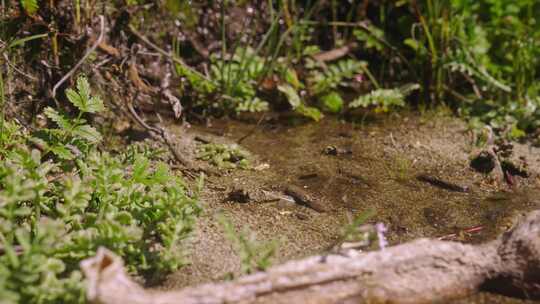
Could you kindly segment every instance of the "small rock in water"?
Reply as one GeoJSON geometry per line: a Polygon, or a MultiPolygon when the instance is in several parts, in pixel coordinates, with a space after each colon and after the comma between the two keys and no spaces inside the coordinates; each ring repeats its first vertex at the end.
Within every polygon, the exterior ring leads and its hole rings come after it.
{"type": "Polygon", "coordinates": [[[494,169],[496,165],[496,161],[493,156],[493,155],[486,151],[482,151],[475,157],[471,160],[470,164],[471,168],[472,168],[478,172],[486,174],[490,173],[494,169]]]}
{"type": "Polygon", "coordinates": [[[352,149],[340,148],[333,145],[329,145],[324,148],[322,152],[323,154],[335,156],[339,155],[352,154],[352,149]]]}
{"type": "Polygon", "coordinates": [[[233,189],[228,195],[228,200],[240,203],[248,203],[250,200],[250,195],[248,191],[242,188],[236,188],[238,189],[233,189]]]}

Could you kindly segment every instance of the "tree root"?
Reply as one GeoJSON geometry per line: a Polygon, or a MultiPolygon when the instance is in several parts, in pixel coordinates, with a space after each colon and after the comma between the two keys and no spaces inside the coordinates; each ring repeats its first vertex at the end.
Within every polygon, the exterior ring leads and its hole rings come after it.
{"type": "Polygon", "coordinates": [[[97,255],[82,262],[81,266],[88,280],[88,298],[93,303],[109,304],[118,303],[158,303],[162,304],[217,303],[428,303],[465,296],[475,292],[487,284],[497,282],[503,285],[492,284],[491,289],[497,291],[512,289],[533,298],[540,298],[540,211],[533,211],[511,230],[501,235],[498,239],[482,245],[472,245],[429,239],[421,239],[384,250],[357,254],[353,256],[330,255],[323,259],[319,255],[273,267],[266,271],[243,277],[231,282],[214,283],[185,288],[177,291],[157,292],[147,291],[132,281],[125,273],[121,259],[106,249],[100,248],[97,255]]]}

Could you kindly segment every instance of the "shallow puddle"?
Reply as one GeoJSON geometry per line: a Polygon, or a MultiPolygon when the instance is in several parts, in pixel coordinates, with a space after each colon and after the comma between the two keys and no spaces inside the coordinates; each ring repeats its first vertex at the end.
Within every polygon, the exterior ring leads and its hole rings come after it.
{"type": "MultiPolygon", "coordinates": [[[[347,222],[347,214],[357,216],[374,211],[368,222],[383,222],[390,228],[388,235],[391,245],[422,237],[438,238],[476,243],[492,239],[511,225],[519,215],[538,206],[535,176],[523,181],[512,189],[494,186],[486,176],[469,169],[469,156],[473,149],[463,123],[453,118],[438,115],[427,122],[422,118],[405,115],[386,118],[381,121],[362,126],[327,118],[320,122],[288,126],[279,121],[262,119],[259,124],[235,121],[213,121],[211,126],[190,128],[194,132],[220,142],[238,142],[251,153],[253,166],[264,164],[269,168],[262,170],[234,170],[219,176],[210,177],[203,197],[206,211],[199,225],[199,232],[192,246],[192,264],[171,277],[165,287],[172,288],[225,278],[229,274],[239,274],[239,260],[214,218],[219,209],[229,216],[237,229],[248,228],[261,240],[279,239],[280,243],[276,263],[322,252],[338,238],[341,229],[347,222]],[[298,186],[324,204],[326,212],[322,213],[284,200],[254,201],[243,203],[232,202],[227,199],[231,190],[241,188],[247,191],[274,190],[285,184],[298,186]]],[[[539,167],[534,151],[521,149],[526,152],[532,168],[539,167]]]]}

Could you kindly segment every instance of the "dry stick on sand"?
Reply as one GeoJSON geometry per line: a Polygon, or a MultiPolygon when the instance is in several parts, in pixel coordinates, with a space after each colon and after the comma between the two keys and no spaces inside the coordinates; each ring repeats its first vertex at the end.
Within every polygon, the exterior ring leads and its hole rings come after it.
{"type": "Polygon", "coordinates": [[[170,134],[162,127],[156,127],[148,125],[136,112],[130,102],[126,102],[129,111],[135,120],[143,127],[147,130],[155,135],[159,136],[168,147],[170,151],[173,155],[176,160],[187,169],[190,169],[189,161],[182,156],[178,151],[175,144],[171,138],[170,134]]]}
{"type": "Polygon", "coordinates": [[[87,296],[90,302],[103,304],[130,303],[188,304],[193,303],[424,303],[432,303],[465,296],[487,287],[492,291],[512,289],[522,295],[533,298],[540,298],[540,211],[533,211],[516,226],[493,241],[479,245],[473,245],[430,239],[422,239],[378,251],[363,253],[350,257],[337,255],[329,255],[324,262],[321,256],[315,256],[273,267],[266,271],[243,277],[231,282],[214,283],[185,288],[181,290],[160,292],[145,290],[126,275],[121,259],[106,249],[100,248],[96,256],[83,261],[80,266],[87,278],[87,296]]]}
{"type": "Polygon", "coordinates": [[[178,151],[176,142],[172,138],[170,134],[165,128],[156,126],[151,126],[146,123],[137,113],[130,102],[127,102],[127,107],[130,113],[135,120],[139,124],[148,131],[149,131],[152,136],[158,137],[158,139],[162,140],[169,149],[174,158],[183,168],[180,168],[181,171],[189,177],[194,179],[198,176],[193,172],[204,173],[208,176],[213,175],[218,175],[220,174],[210,169],[197,166],[191,161],[186,158],[178,151]]]}
{"type": "Polygon", "coordinates": [[[59,87],[68,79],[72,76],[75,72],[84,62],[90,55],[99,45],[102,41],[104,36],[105,28],[105,20],[103,15],[99,15],[100,21],[100,33],[98,38],[94,43],[91,48],[88,49],[85,54],[69,72],[67,73],[57,82],[53,88],[52,92],[52,96],[56,101],[56,92],[59,87]]]}

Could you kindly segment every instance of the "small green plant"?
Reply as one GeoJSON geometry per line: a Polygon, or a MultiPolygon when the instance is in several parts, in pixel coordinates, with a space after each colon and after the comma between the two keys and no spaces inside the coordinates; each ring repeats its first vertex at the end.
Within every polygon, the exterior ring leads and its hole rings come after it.
{"type": "MultiPolygon", "coordinates": [[[[274,70],[274,61],[261,55],[261,50],[268,42],[271,35],[275,31],[279,18],[273,17],[272,24],[255,49],[249,45],[254,39],[252,31],[247,35],[242,35],[230,44],[226,37],[227,26],[225,22],[225,11],[230,4],[225,2],[220,4],[221,40],[222,49],[220,54],[211,56],[211,63],[209,72],[206,76],[189,69],[184,65],[176,64],[176,71],[179,76],[185,77],[187,83],[195,92],[195,104],[204,108],[209,106],[213,109],[223,113],[258,112],[268,110],[269,105],[267,101],[263,100],[259,94],[259,81],[266,75],[274,70]]],[[[180,47],[176,40],[173,45],[176,55],[180,58],[180,47]]]]}
{"type": "Polygon", "coordinates": [[[256,112],[268,110],[268,103],[257,97],[257,81],[262,75],[264,71],[264,60],[256,54],[254,50],[249,47],[238,48],[230,60],[226,60],[214,59],[211,69],[211,77],[214,82],[219,84],[221,93],[225,107],[239,112],[246,111],[256,112]]]}
{"type": "MultiPolygon", "coordinates": [[[[288,101],[295,110],[305,116],[319,122],[323,115],[318,108],[307,106],[298,92],[301,89],[305,87],[309,93],[309,97],[313,98],[318,100],[321,108],[326,111],[332,113],[339,113],[344,105],[344,100],[341,95],[340,89],[350,86],[351,82],[357,81],[354,79],[362,74],[366,74],[370,75],[366,62],[353,59],[349,59],[341,60],[334,64],[326,65],[322,65],[306,56],[306,67],[309,71],[305,85],[297,78],[296,73],[291,73],[289,69],[282,69],[282,78],[287,81],[277,87],[286,97],[288,101]]],[[[374,84],[378,86],[377,82],[370,76],[374,84]]]]}
{"type": "Polygon", "coordinates": [[[293,109],[294,110],[304,116],[312,119],[315,121],[319,121],[324,115],[316,108],[305,105],[302,99],[295,88],[291,85],[287,84],[282,84],[277,87],[279,91],[283,93],[287,99],[287,100],[293,109]]]}
{"type": "Polygon", "coordinates": [[[262,74],[264,70],[264,63],[263,59],[256,55],[251,48],[247,47],[242,49],[237,49],[235,54],[228,61],[221,58],[213,57],[211,66],[209,78],[202,77],[201,75],[190,70],[179,64],[176,65],[176,72],[180,75],[186,78],[189,84],[198,94],[198,103],[203,104],[210,102],[214,108],[220,108],[225,111],[242,112],[258,112],[268,110],[268,102],[261,100],[257,95],[257,80],[262,74]]]}
{"type": "Polygon", "coordinates": [[[391,165],[386,168],[390,178],[399,182],[405,182],[410,179],[411,173],[412,164],[410,160],[402,156],[396,156],[393,160],[391,165]]]}
{"type": "Polygon", "coordinates": [[[101,137],[98,131],[90,126],[82,117],[103,110],[103,104],[100,99],[91,95],[89,85],[85,78],[78,78],[76,91],[66,91],[68,99],[79,112],[73,119],[51,108],[45,110],[49,118],[57,124],[58,128],[41,130],[38,134],[29,134],[12,122],[4,122],[4,128],[0,138],[0,297],[4,303],[85,303],[84,288],[78,264],[82,259],[92,256],[100,246],[105,246],[123,257],[129,270],[135,273],[153,275],[163,274],[176,269],[185,263],[181,245],[192,229],[199,210],[196,197],[189,197],[183,179],[169,170],[165,163],[156,162],[134,147],[124,153],[113,155],[99,150],[96,145],[101,137]]]}
{"type": "Polygon", "coordinates": [[[334,91],[333,91],[328,94],[325,95],[320,98],[322,105],[323,109],[328,112],[333,113],[339,113],[342,109],[344,105],[344,103],[343,99],[340,94],[334,91]]]}
{"type": "Polygon", "coordinates": [[[88,153],[91,148],[102,140],[101,134],[96,129],[89,125],[83,115],[98,113],[104,109],[103,102],[99,97],[91,96],[89,83],[85,77],[79,77],[77,81],[77,91],[70,89],[66,90],[66,95],[71,104],[77,108],[78,112],[77,117],[70,118],[65,114],[61,113],[50,107],[45,108],[44,113],[48,118],[57,124],[58,129],[45,129],[37,133],[33,139],[35,143],[39,143],[41,148],[45,150],[45,154],[51,152],[62,159],[71,160],[83,153],[88,153]]]}
{"type": "Polygon", "coordinates": [[[278,247],[278,242],[274,240],[267,242],[258,242],[253,234],[246,230],[237,233],[233,224],[225,215],[219,215],[218,220],[224,229],[225,235],[233,245],[240,257],[241,258],[242,272],[247,274],[267,269],[271,264],[272,259],[275,255],[278,247]]]}
{"type": "Polygon", "coordinates": [[[234,144],[232,145],[210,143],[204,144],[198,147],[197,152],[197,158],[203,160],[210,162],[213,165],[219,168],[228,169],[232,169],[236,168],[245,169],[249,168],[249,162],[248,158],[249,156],[247,152],[242,150],[239,146],[234,144]]]}
{"type": "Polygon", "coordinates": [[[367,245],[373,240],[375,236],[368,231],[359,228],[366,223],[369,219],[373,217],[376,213],[374,209],[371,209],[353,218],[352,219],[352,214],[348,219],[348,223],[342,228],[340,240],[344,242],[350,242],[365,241],[367,245]]]}

